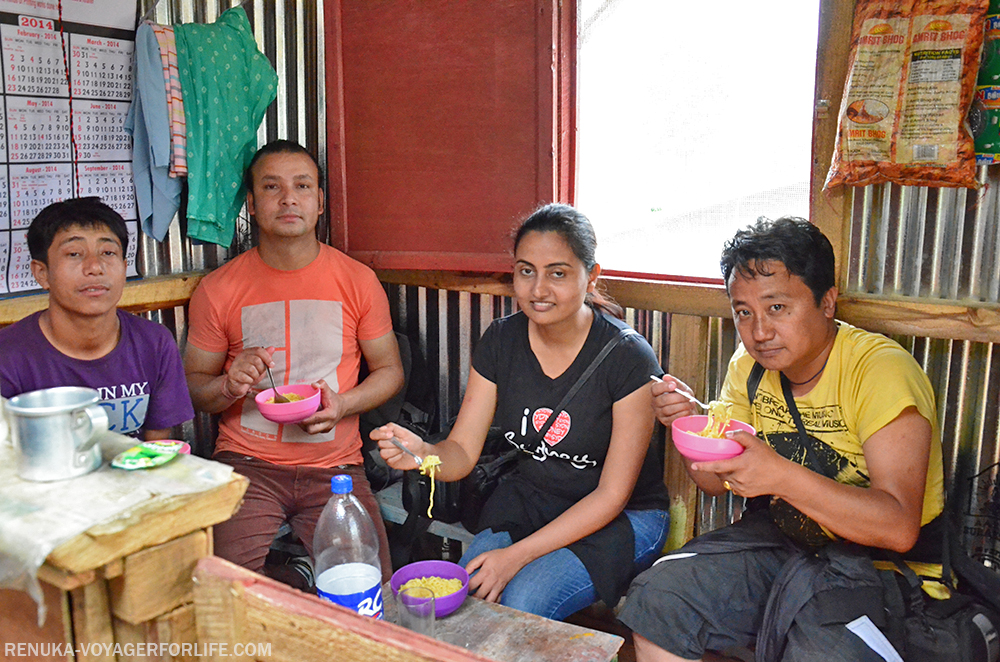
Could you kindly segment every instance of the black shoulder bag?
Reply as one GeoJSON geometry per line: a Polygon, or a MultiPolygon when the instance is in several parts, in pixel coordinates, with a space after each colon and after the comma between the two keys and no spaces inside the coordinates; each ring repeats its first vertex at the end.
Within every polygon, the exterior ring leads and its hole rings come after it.
{"type": "MultiPolygon", "coordinates": [[[[930,541],[923,539],[925,532],[937,537],[941,545],[942,580],[952,591],[952,596],[944,601],[931,598],[921,589],[922,581],[907,564],[901,554],[887,550],[851,545],[859,554],[892,561],[900,572],[880,571],[885,589],[885,606],[889,616],[889,638],[897,646],[907,662],[938,662],[942,660],[960,660],[964,662],[996,662],[1000,657],[1000,576],[974,560],[951,542],[952,534],[945,511],[933,521],[924,526],[917,545],[926,548],[930,541]],[[957,588],[952,580],[953,569],[961,584],[957,588]]],[[[786,377],[782,373],[781,378],[783,394],[805,450],[808,463],[818,470],[819,466],[812,438],[807,435],[786,377]]],[[[773,648],[783,646],[776,638],[783,638],[783,632],[762,632],[764,639],[758,638],[758,652],[766,653],[773,648]]],[[[763,367],[755,363],[747,382],[751,405],[764,372],[763,367]]],[[[796,604],[804,605],[810,596],[799,593],[796,604]]],[[[776,620],[765,615],[765,628],[776,620]]],[[[764,654],[764,660],[774,657],[764,654]]]]}
{"type": "MultiPolygon", "coordinates": [[[[514,449],[495,455],[482,455],[470,474],[459,481],[449,482],[436,481],[434,505],[431,511],[433,519],[448,523],[460,522],[471,531],[476,532],[481,508],[500,482],[516,465],[518,450],[514,449]]],[[[408,516],[402,527],[401,536],[403,540],[413,541],[429,527],[431,520],[426,514],[430,498],[430,478],[414,470],[404,472],[402,500],[408,516]]],[[[546,434],[560,412],[564,409],[610,353],[627,337],[638,333],[630,328],[625,328],[609,340],[564,396],[543,425],[530,439],[529,445],[533,445],[546,434]]],[[[496,429],[491,428],[491,434],[500,432],[496,429]]],[[[483,448],[494,444],[485,443],[483,448]]],[[[439,440],[446,438],[446,433],[439,440]]]]}

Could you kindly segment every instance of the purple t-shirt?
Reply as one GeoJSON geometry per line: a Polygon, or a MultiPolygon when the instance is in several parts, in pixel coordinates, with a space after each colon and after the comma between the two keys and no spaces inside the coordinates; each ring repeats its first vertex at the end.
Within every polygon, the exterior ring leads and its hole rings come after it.
{"type": "Polygon", "coordinates": [[[106,356],[93,360],[80,360],[61,354],[44,336],[39,325],[40,311],[0,330],[0,392],[4,398],[39,389],[60,386],[82,386],[97,389],[109,418],[109,428],[115,432],[136,436],[141,429],[155,430],[168,428],[192,419],[194,414],[178,349],[169,331],[161,325],[119,310],[121,337],[116,347],[106,356]]]}

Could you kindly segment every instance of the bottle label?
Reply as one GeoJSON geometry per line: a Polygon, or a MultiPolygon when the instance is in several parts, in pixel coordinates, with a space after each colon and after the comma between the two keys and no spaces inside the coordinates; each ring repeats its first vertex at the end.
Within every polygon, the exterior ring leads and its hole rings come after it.
{"type": "Polygon", "coordinates": [[[362,615],[369,616],[379,619],[383,619],[383,607],[381,577],[381,570],[365,563],[347,563],[332,567],[320,574],[316,581],[317,592],[320,597],[353,610],[362,615]]]}

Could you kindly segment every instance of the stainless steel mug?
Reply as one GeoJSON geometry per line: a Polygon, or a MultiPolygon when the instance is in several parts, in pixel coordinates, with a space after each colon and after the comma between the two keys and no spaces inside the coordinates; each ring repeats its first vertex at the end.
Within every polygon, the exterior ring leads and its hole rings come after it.
{"type": "Polygon", "coordinates": [[[109,428],[106,410],[99,403],[99,392],[94,389],[79,387],[57,387],[28,392],[11,398],[7,404],[13,440],[18,453],[18,475],[25,480],[38,481],[52,481],[68,479],[88,473],[98,468],[102,461],[98,438],[109,428]]]}

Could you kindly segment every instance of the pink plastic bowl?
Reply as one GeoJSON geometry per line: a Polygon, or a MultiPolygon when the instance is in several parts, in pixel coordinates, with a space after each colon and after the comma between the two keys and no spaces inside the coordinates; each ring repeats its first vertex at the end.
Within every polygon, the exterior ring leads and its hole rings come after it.
{"type": "Polygon", "coordinates": [[[293,384],[291,385],[277,387],[277,392],[284,395],[294,393],[304,397],[305,399],[288,403],[267,403],[268,399],[272,398],[274,389],[266,389],[260,392],[255,398],[256,403],[262,415],[268,420],[282,424],[299,422],[311,416],[318,410],[320,403],[320,390],[308,384],[293,384]]]}
{"type": "Polygon", "coordinates": [[[469,575],[462,566],[448,561],[438,560],[427,560],[412,563],[402,567],[393,574],[390,580],[390,586],[395,597],[403,584],[415,578],[436,576],[445,579],[460,579],[463,587],[455,593],[435,599],[435,617],[440,618],[446,616],[457,610],[464,601],[468,592],[469,575]]]}
{"type": "MultiPolygon", "coordinates": [[[[708,416],[704,415],[694,415],[675,419],[672,424],[672,438],[675,446],[680,454],[693,461],[709,461],[729,459],[737,456],[743,452],[744,447],[737,442],[727,438],[718,439],[702,437],[696,433],[704,429],[707,424],[708,416]]],[[[755,430],[748,424],[732,419],[725,430],[743,430],[752,434],[756,434],[755,430]]]]}

